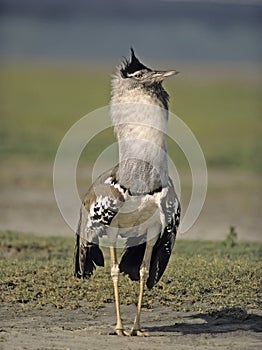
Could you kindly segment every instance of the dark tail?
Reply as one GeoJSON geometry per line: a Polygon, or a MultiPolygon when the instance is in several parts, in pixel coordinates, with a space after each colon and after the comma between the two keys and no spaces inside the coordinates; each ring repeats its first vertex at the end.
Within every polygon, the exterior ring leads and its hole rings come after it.
{"type": "Polygon", "coordinates": [[[139,272],[142,262],[144,255],[146,244],[145,242],[137,245],[133,245],[132,240],[132,238],[127,240],[127,245],[128,245],[123,254],[119,265],[120,272],[123,272],[129,276],[131,280],[139,280],[140,276],[139,277],[139,272]]]}
{"type": "Polygon", "coordinates": [[[79,234],[76,234],[76,239],[74,257],[74,276],[78,278],[89,278],[93,273],[94,269],[98,266],[104,266],[104,259],[103,254],[101,250],[97,244],[92,243],[88,242],[81,238],[79,234]]]}
{"type": "MultiPolygon", "coordinates": [[[[163,274],[166,268],[174,245],[176,236],[175,231],[170,230],[170,227],[167,227],[161,237],[159,237],[153,249],[151,259],[149,272],[149,276],[146,283],[148,289],[152,289],[155,284],[159,281],[163,274]]],[[[121,272],[123,272],[129,276],[131,280],[139,280],[140,276],[139,273],[140,269],[143,259],[145,251],[146,243],[134,245],[133,238],[127,240],[128,247],[125,250],[121,259],[119,267],[121,272]]]]}

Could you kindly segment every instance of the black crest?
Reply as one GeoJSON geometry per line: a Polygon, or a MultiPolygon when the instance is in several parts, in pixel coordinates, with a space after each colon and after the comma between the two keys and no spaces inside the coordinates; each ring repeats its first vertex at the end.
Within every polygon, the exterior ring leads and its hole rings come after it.
{"type": "Polygon", "coordinates": [[[139,61],[135,55],[133,48],[132,47],[130,48],[131,52],[131,56],[130,63],[126,58],[125,60],[123,68],[122,67],[121,72],[123,77],[127,77],[127,74],[131,74],[140,70],[145,69],[149,71],[153,71],[152,70],[144,65],[139,61]]]}

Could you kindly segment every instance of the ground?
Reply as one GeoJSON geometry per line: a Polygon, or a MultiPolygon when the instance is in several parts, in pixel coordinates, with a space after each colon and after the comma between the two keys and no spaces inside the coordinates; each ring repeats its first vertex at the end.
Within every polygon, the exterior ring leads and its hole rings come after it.
{"type": "MultiPolygon", "coordinates": [[[[237,243],[234,229],[223,242],[181,240],[177,242],[168,267],[161,281],[150,291],[145,293],[141,321],[142,328],[149,333],[149,337],[118,337],[110,334],[115,324],[115,310],[113,302],[113,293],[107,250],[103,249],[107,263],[105,268],[97,269],[94,276],[89,280],[74,279],[72,275],[73,240],[71,238],[38,236],[8,231],[0,231],[0,258],[2,269],[0,273],[0,299],[1,303],[0,350],[53,349],[63,350],[84,349],[93,350],[110,348],[114,349],[147,350],[164,348],[168,350],[219,349],[260,349],[262,338],[262,320],[260,283],[261,271],[261,243],[237,243]]],[[[121,307],[123,322],[127,330],[131,329],[135,313],[135,306],[139,285],[120,275],[120,287],[121,307]]]]}
{"type": "MultiPolygon", "coordinates": [[[[100,349],[151,350],[163,348],[167,350],[220,349],[232,349],[241,350],[261,348],[262,340],[261,332],[262,314],[260,310],[249,310],[249,315],[235,319],[230,314],[225,317],[218,315],[213,317],[195,312],[177,312],[162,305],[156,305],[151,311],[143,310],[142,319],[142,324],[150,334],[149,338],[120,337],[110,336],[109,332],[113,329],[115,318],[114,305],[111,303],[96,311],[83,307],[76,310],[61,310],[54,308],[41,310],[17,311],[11,306],[1,307],[0,336],[0,350],[7,350],[33,349],[46,350],[52,349],[61,350],[85,349],[90,350],[100,349]]],[[[34,167],[20,164],[12,165],[2,168],[2,178],[3,182],[1,207],[2,217],[1,223],[2,227],[34,232],[40,234],[54,234],[72,236],[73,247],[73,232],[69,230],[63,221],[56,207],[50,181],[46,182],[52,168],[43,165],[34,167]],[[14,169],[19,169],[19,178],[14,169]]],[[[241,183],[245,183],[245,178],[235,174],[224,176],[210,172],[211,184],[216,182],[218,188],[210,188],[208,194],[208,201],[198,223],[188,234],[185,238],[225,239],[229,225],[236,223],[237,231],[241,239],[256,241],[261,241],[260,227],[261,219],[257,205],[261,186],[254,175],[248,187],[242,187],[241,183]],[[239,199],[244,196],[251,208],[239,199]],[[231,189],[226,188],[226,182],[231,189]],[[211,219],[214,225],[209,225],[211,219]],[[217,217],[217,210],[221,213],[217,217]],[[249,214],[245,215],[247,209],[249,214]]],[[[130,328],[135,310],[132,306],[122,305],[124,323],[130,328]]]]}
{"type": "MultiPolygon", "coordinates": [[[[82,308],[75,310],[56,310],[52,309],[43,311],[35,310],[16,313],[8,308],[2,309],[1,336],[0,350],[9,350],[35,349],[44,350],[50,349],[63,350],[93,350],[97,349],[136,350],[157,350],[162,348],[168,350],[183,350],[234,349],[239,350],[254,349],[261,349],[262,335],[262,312],[257,310],[251,310],[244,317],[236,319],[231,316],[217,315],[211,316],[203,314],[188,312],[174,312],[169,308],[157,305],[151,310],[143,310],[142,321],[150,335],[149,337],[119,337],[108,334],[113,328],[115,316],[113,304],[105,304],[104,307],[95,311],[87,308],[82,308]]],[[[134,306],[122,306],[124,323],[130,328],[135,310],[134,306]]]]}

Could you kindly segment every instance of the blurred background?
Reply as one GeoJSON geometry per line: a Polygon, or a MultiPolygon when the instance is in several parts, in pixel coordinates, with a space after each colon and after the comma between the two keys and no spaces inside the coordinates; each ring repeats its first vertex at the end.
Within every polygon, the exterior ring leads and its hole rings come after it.
{"type": "MultiPolygon", "coordinates": [[[[116,65],[120,63],[123,56],[129,57],[129,47],[133,46],[137,55],[147,66],[162,69],[178,69],[181,73],[175,78],[169,80],[164,84],[170,95],[170,110],[186,122],[197,138],[203,150],[208,166],[209,184],[206,202],[197,223],[181,238],[198,239],[225,239],[230,226],[234,226],[239,238],[243,240],[261,240],[261,199],[262,189],[261,176],[262,170],[261,153],[262,105],[261,72],[262,42],[261,38],[262,0],[189,1],[161,0],[41,0],[0,0],[0,97],[1,101],[0,156],[1,162],[0,185],[0,228],[46,235],[73,235],[61,217],[55,201],[52,185],[53,162],[60,142],[67,130],[78,120],[89,112],[108,104],[110,97],[110,79],[116,65]]],[[[82,197],[90,183],[92,168],[99,154],[115,140],[112,130],[108,128],[89,143],[80,159],[77,176],[79,192],[82,197]]],[[[183,208],[187,206],[191,192],[191,173],[186,160],[177,146],[169,140],[169,153],[179,172],[182,188],[181,196],[183,208]]]]}

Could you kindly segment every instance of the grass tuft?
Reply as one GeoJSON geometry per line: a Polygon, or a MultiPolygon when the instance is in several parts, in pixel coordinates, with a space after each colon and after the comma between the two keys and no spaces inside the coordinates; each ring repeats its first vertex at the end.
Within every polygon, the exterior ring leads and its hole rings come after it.
{"type": "Polygon", "coordinates": [[[223,243],[224,243],[225,246],[230,249],[230,248],[234,248],[232,247],[236,246],[237,242],[237,233],[234,226],[230,226],[229,231],[229,232],[226,237],[226,238],[223,243]]]}

